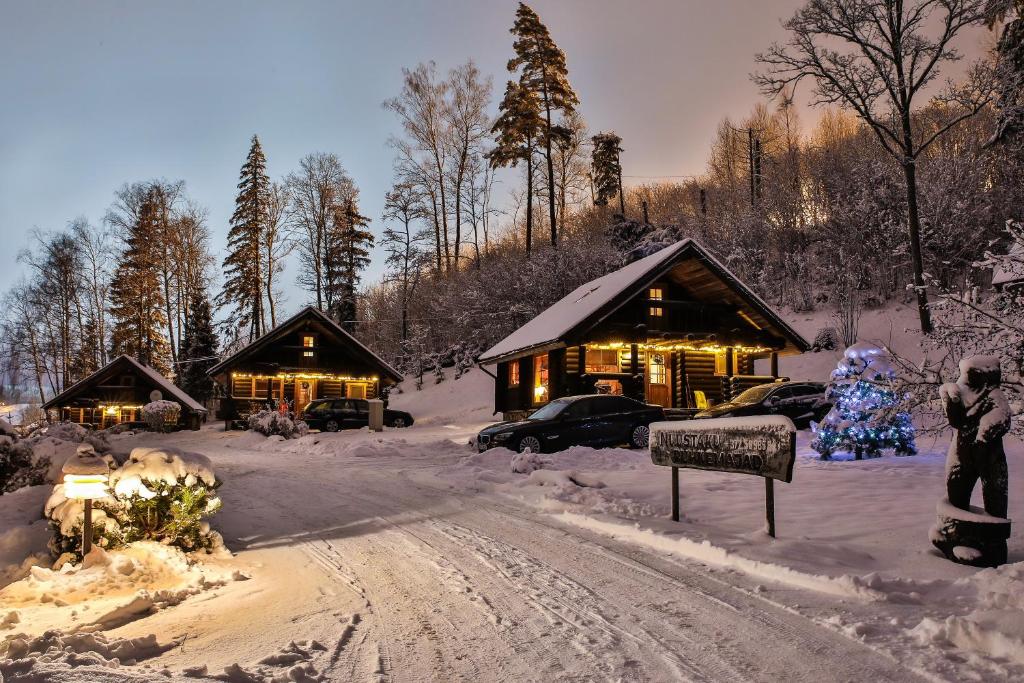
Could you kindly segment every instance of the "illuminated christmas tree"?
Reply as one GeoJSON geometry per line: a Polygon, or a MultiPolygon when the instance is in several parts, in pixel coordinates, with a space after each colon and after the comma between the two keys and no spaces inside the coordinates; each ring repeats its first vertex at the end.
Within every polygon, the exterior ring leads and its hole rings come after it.
{"type": "Polygon", "coordinates": [[[812,426],[815,436],[811,445],[825,460],[838,451],[854,453],[856,459],[880,456],[883,450],[893,449],[897,455],[912,455],[916,453],[913,424],[905,405],[907,400],[896,385],[896,375],[889,352],[869,343],[860,342],[847,348],[832,375],[826,394],[834,406],[821,422],[812,426]]]}

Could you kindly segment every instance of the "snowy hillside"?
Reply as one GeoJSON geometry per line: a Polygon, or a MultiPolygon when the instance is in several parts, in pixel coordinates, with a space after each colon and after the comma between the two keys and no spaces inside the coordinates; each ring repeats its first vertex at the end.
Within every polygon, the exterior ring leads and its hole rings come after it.
{"type": "MultiPolygon", "coordinates": [[[[883,308],[864,310],[861,314],[858,331],[858,340],[873,342],[915,362],[919,361],[924,356],[919,344],[919,322],[916,309],[908,305],[894,304],[883,308]]],[[[836,350],[781,357],[779,361],[780,374],[796,380],[827,381],[844,349],[840,348],[836,350]]],[[[808,313],[796,313],[784,308],[780,313],[804,338],[812,343],[821,328],[837,326],[830,310],[818,310],[808,313]]],[[[768,374],[768,361],[757,361],[756,373],[768,374]]]]}

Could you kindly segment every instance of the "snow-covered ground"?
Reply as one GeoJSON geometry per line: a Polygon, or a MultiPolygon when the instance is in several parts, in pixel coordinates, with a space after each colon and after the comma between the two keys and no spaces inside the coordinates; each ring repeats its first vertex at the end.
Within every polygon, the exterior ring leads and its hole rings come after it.
{"type": "MultiPolygon", "coordinates": [[[[45,550],[46,528],[36,515],[50,488],[26,489],[0,497],[0,563],[21,579],[0,590],[0,641],[9,653],[0,670],[7,680],[350,680],[979,680],[1020,680],[1024,675],[1024,541],[1018,531],[1010,540],[1010,564],[991,571],[951,564],[930,546],[927,533],[944,486],[945,440],[922,440],[918,457],[823,462],[814,458],[802,433],[793,483],[775,485],[778,539],[764,533],[762,480],[750,477],[684,470],[681,477],[683,521],[669,521],[669,471],[652,465],[647,451],[578,448],[542,457],[539,471],[513,473],[511,452],[499,448],[479,455],[468,442],[491,418],[491,379],[476,369],[463,378],[392,395],[392,404],[415,414],[417,425],[405,430],[316,434],[290,441],[209,427],[202,431],[113,437],[112,447],[123,455],[136,446],[172,445],[209,456],[221,480],[224,510],[212,521],[235,556],[201,556],[190,564],[174,551],[142,547],[108,553],[73,571],[28,570],[23,558],[45,550]]],[[[1024,444],[1008,440],[1012,518],[1024,518],[1024,444]]]]}

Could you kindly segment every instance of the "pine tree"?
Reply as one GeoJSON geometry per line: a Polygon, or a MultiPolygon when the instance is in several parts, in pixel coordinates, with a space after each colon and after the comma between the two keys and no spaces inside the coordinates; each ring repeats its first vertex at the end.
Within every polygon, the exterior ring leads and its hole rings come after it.
{"type": "Polygon", "coordinates": [[[988,22],[990,28],[1000,21],[1006,21],[997,45],[998,61],[996,71],[996,104],[999,114],[993,141],[1009,141],[1021,137],[1024,132],[1024,0],[992,0],[989,5],[990,14],[988,22]]]}
{"type": "Polygon", "coordinates": [[[159,276],[159,243],[152,238],[158,227],[160,207],[156,191],[150,188],[141,204],[137,218],[127,226],[128,234],[124,237],[125,247],[120,257],[110,291],[110,310],[114,323],[111,338],[113,355],[127,354],[165,374],[169,373],[170,350],[165,334],[167,322],[164,310],[165,302],[159,276]]]}
{"type": "Polygon", "coordinates": [[[541,113],[539,101],[532,92],[513,81],[508,81],[503,99],[499,106],[500,114],[492,129],[495,136],[496,145],[487,155],[492,168],[511,166],[516,167],[520,161],[526,161],[527,182],[526,233],[525,246],[528,257],[532,248],[533,206],[533,158],[544,123],[541,113]]]}
{"type": "Polygon", "coordinates": [[[356,293],[361,271],[370,263],[370,250],[374,243],[374,235],[366,229],[370,219],[360,214],[354,199],[348,199],[344,206],[334,206],[328,253],[328,313],[349,332],[354,331],[357,312],[356,293]]]}
{"type": "Polygon", "coordinates": [[[179,356],[181,367],[176,382],[192,397],[204,404],[214,396],[214,380],[207,374],[207,370],[217,362],[216,358],[218,343],[212,320],[211,305],[205,290],[197,288],[192,294],[179,356]]]}
{"type": "Polygon", "coordinates": [[[620,153],[623,151],[621,147],[621,138],[613,132],[602,132],[592,137],[593,146],[592,159],[592,175],[595,188],[595,205],[606,206],[611,198],[618,194],[620,202],[620,213],[625,216],[623,189],[621,185],[621,174],[620,153]]]}
{"type": "Polygon", "coordinates": [[[556,139],[567,134],[565,127],[554,124],[552,112],[561,112],[563,117],[572,114],[580,101],[569,82],[565,54],[555,43],[536,12],[524,3],[520,3],[516,13],[516,19],[511,32],[515,37],[513,48],[516,56],[507,63],[508,71],[513,73],[521,68],[519,82],[521,87],[536,97],[544,115],[541,139],[544,146],[548,181],[549,217],[552,245],[557,246],[556,196],[553,149],[556,139]]]}
{"type": "Polygon", "coordinates": [[[825,394],[834,406],[820,423],[812,426],[815,436],[811,446],[826,460],[835,452],[853,452],[856,458],[879,456],[884,449],[894,449],[897,455],[913,455],[916,451],[913,427],[904,396],[898,389],[891,355],[885,350],[863,341],[848,347],[838,364],[825,394]]]}
{"type": "Polygon", "coordinates": [[[239,327],[249,327],[249,342],[262,335],[266,328],[263,307],[264,281],[262,270],[261,245],[268,226],[268,210],[270,199],[270,182],[266,172],[266,161],[258,137],[254,135],[246,161],[241,169],[235,208],[228,236],[228,254],[223,263],[225,282],[219,301],[220,305],[230,307],[230,319],[239,327]]]}

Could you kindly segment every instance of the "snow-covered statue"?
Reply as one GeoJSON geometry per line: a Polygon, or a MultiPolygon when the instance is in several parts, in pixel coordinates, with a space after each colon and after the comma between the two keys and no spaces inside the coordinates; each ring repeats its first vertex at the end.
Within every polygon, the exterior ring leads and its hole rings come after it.
{"type": "Polygon", "coordinates": [[[979,566],[996,566],[1006,562],[1010,522],[1006,519],[1008,503],[1008,470],[1002,439],[1010,427],[1010,411],[1008,403],[1000,388],[1001,378],[999,358],[991,356],[974,356],[961,360],[959,381],[942,385],[939,392],[949,424],[958,431],[951,443],[947,459],[947,497],[938,504],[938,525],[933,529],[931,540],[952,561],[979,566]],[[972,507],[970,503],[972,492],[980,478],[985,510],[972,507]]]}

